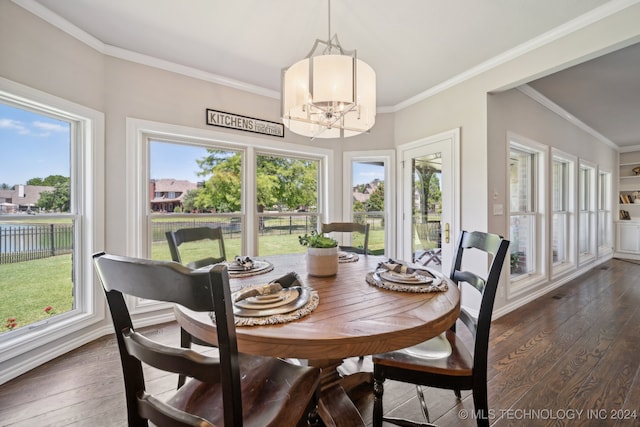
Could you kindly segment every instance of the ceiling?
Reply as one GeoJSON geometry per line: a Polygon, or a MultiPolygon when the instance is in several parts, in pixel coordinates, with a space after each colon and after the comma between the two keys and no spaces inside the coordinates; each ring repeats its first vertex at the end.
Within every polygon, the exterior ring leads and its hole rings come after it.
{"type": "MultiPolygon", "coordinates": [[[[210,80],[275,98],[279,97],[281,70],[306,56],[316,38],[327,40],[329,33],[327,0],[134,0],[13,0],[18,4],[105,53],[171,69],[189,70],[195,75],[206,75],[210,80]]],[[[331,4],[331,34],[337,34],[344,49],[357,49],[358,57],[373,67],[377,74],[378,112],[397,111],[447,83],[504,61],[554,35],[559,37],[577,24],[605,16],[622,0],[517,0],[462,0],[448,1],[426,0],[334,0],[331,4]]],[[[640,48],[636,46],[532,82],[532,87],[619,146],[640,144],[640,48]]]]}
{"type": "Polygon", "coordinates": [[[619,147],[636,147],[640,145],[640,43],[628,47],[553,74],[549,76],[529,83],[533,88],[619,147]]]}

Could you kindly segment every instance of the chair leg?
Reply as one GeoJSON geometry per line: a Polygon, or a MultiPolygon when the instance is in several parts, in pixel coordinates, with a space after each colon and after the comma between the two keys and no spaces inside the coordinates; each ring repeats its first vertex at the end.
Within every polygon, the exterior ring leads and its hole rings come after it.
{"type": "Polygon", "coordinates": [[[474,407],[476,412],[477,419],[477,423],[478,427],[489,427],[489,413],[487,392],[486,387],[481,387],[478,389],[474,389],[473,392],[474,407]]]}
{"type": "Polygon", "coordinates": [[[461,391],[460,389],[456,389],[455,388],[454,393],[458,400],[461,400],[461,391]]]}
{"type": "Polygon", "coordinates": [[[373,423],[373,427],[382,427],[383,410],[382,397],[383,399],[384,385],[383,386],[384,379],[380,380],[374,376],[373,394],[374,394],[373,423]]]}
{"type": "Polygon", "coordinates": [[[310,427],[319,427],[323,426],[323,425],[319,416],[318,409],[318,403],[319,397],[317,392],[313,402],[312,407],[310,411],[308,411],[307,418],[307,425],[310,427]]]}
{"type": "MultiPolygon", "coordinates": [[[[180,332],[180,344],[182,348],[191,348],[192,339],[190,334],[183,329],[181,327],[180,332]]],[[[181,388],[185,383],[186,379],[185,375],[180,374],[178,378],[177,389],[181,388]]]]}
{"type": "Polygon", "coordinates": [[[416,390],[417,394],[425,420],[429,423],[430,423],[430,418],[427,405],[424,396],[422,388],[420,385],[416,385],[416,390]]]}

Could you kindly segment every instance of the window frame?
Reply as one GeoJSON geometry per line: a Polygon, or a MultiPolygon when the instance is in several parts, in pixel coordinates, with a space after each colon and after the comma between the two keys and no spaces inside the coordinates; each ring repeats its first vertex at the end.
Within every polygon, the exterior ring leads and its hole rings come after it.
{"type": "MultiPolygon", "coordinates": [[[[71,214],[60,214],[60,217],[74,217],[74,241],[75,249],[73,259],[75,297],[75,306],[71,311],[14,331],[0,338],[0,363],[26,354],[48,344],[48,350],[45,359],[50,360],[102,335],[102,331],[94,330],[87,333],[84,329],[104,320],[106,316],[104,301],[94,274],[92,253],[104,247],[104,190],[105,173],[103,161],[104,157],[104,114],[98,111],[0,77],[0,100],[5,103],[72,123],[71,159],[71,214]],[[56,345],[50,345],[58,340],[56,345]]],[[[13,377],[42,363],[43,355],[28,357],[10,372],[13,377]]],[[[0,384],[6,375],[0,376],[0,384]]]]}
{"type": "Polygon", "coordinates": [[[597,175],[598,203],[596,212],[597,242],[596,244],[597,256],[599,258],[611,255],[613,252],[613,174],[611,171],[598,167],[597,175]],[[603,232],[607,236],[604,243],[599,239],[603,232]],[[603,189],[603,184],[602,179],[605,175],[605,184],[606,188],[603,189]],[[600,225],[605,223],[605,231],[601,230],[600,225]],[[600,218],[604,215],[604,219],[600,218]]]}
{"type": "MultiPolygon", "coordinates": [[[[255,191],[256,155],[261,154],[310,158],[319,160],[318,199],[318,211],[320,220],[326,220],[332,207],[328,196],[330,188],[334,188],[333,151],[315,146],[304,146],[270,138],[263,138],[214,130],[189,127],[126,117],[127,136],[126,153],[126,207],[126,255],[137,257],[147,257],[150,253],[149,240],[150,230],[148,218],[150,211],[147,185],[150,174],[149,153],[149,140],[173,141],[201,146],[207,148],[220,148],[243,152],[242,183],[242,208],[240,213],[234,216],[241,216],[247,232],[243,233],[242,247],[247,254],[251,255],[258,252],[258,234],[249,230],[258,230],[258,212],[255,191]]],[[[150,314],[139,318],[138,326],[144,326],[174,319],[170,304],[142,301],[131,298],[127,300],[133,315],[150,314]]]]}
{"type": "MultiPolygon", "coordinates": [[[[257,169],[257,160],[258,156],[270,156],[302,160],[312,160],[318,162],[317,171],[317,210],[298,213],[293,212],[277,213],[266,213],[258,211],[256,192],[254,192],[250,195],[254,204],[253,211],[256,215],[249,215],[255,222],[251,229],[256,231],[259,227],[260,218],[272,217],[315,217],[317,224],[321,223],[323,219],[328,217],[328,213],[325,210],[329,205],[327,200],[321,195],[325,193],[323,190],[324,185],[323,182],[323,162],[320,158],[299,152],[276,153],[262,148],[253,150],[252,163],[253,170],[257,169]]],[[[252,241],[254,250],[251,253],[259,256],[259,233],[253,233],[253,235],[247,237],[252,241]]],[[[254,172],[249,178],[254,182],[258,175],[254,172]]],[[[257,188],[257,184],[253,184],[250,188],[257,188]]]]}
{"type": "MultiPolygon", "coordinates": [[[[553,198],[553,179],[554,181],[553,166],[554,162],[560,162],[567,165],[565,188],[564,202],[566,205],[562,211],[566,215],[567,231],[568,235],[565,249],[567,256],[565,262],[553,262],[553,255],[552,246],[550,249],[550,255],[551,277],[555,278],[568,272],[577,269],[576,250],[576,246],[571,243],[575,241],[576,229],[576,192],[577,180],[576,173],[577,157],[568,154],[556,149],[552,149],[550,187],[550,197],[553,198]]],[[[549,203],[551,219],[550,224],[550,244],[554,240],[553,217],[558,211],[554,211],[553,200],[549,203]]]]}
{"type": "Polygon", "coordinates": [[[577,208],[578,216],[577,221],[578,223],[576,239],[576,251],[578,262],[578,266],[582,266],[592,261],[596,258],[597,220],[597,166],[593,163],[580,158],[578,168],[578,203],[577,208]],[[588,234],[587,238],[588,252],[582,253],[580,247],[580,236],[585,222],[583,219],[585,213],[588,218],[588,222],[586,230],[588,234]],[[584,194],[582,174],[582,170],[589,171],[587,181],[589,185],[588,192],[584,194]],[[584,201],[583,195],[589,197],[584,201]]]}
{"type": "MultiPolygon", "coordinates": [[[[360,162],[375,161],[384,163],[385,198],[384,229],[384,254],[396,254],[396,239],[391,238],[391,231],[395,223],[396,201],[392,195],[392,191],[387,189],[394,189],[396,185],[395,180],[396,173],[395,168],[395,162],[396,154],[395,150],[373,150],[371,151],[346,151],[343,154],[342,221],[348,222],[353,220],[352,216],[353,208],[353,197],[352,190],[354,186],[353,179],[353,162],[360,162]]],[[[337,220],[330,217],[330,221],[337,220]]]]}
{"type": "MultiPolygon", "coordinates": [[[[536,156],[532,171],[536,173],[531,183],[533,195],[532,200],[533,207],[529,213],[534,219],[535,229],[533,235],[535,241],[532,246],[534,258],[534,271],[514,278],[508,275],[507,297],[512,298],[524,293],[529,292],[545,283],[548,279],[548,269],[549,249],[547,245],[547,236],[546,229],[547,219],[546,215],[547,209],[547,194],[548,164],[549,150],[547,146],[525,137],[516,134],[512,132],[507,132],[506,156],[507,162],[510,162],[512,149],[532,154],[536,156]]],[[[521,212],[511,212],[511,192],[509,184],[507,190],[509,224],[512,216],[521,214],[521,212]]],[[[506,170],[510,169],[509,163],[506,170]]]]}

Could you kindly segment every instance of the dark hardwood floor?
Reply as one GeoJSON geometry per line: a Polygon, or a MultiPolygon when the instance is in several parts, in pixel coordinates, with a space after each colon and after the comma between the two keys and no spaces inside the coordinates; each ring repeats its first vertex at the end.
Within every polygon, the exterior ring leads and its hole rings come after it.
{"type": "MultiPolygon", "coordinates": [[[[640,426],[640,263],[614,259],[593,269],[549,294],[495,321],[492,327],[489,360],[489,401],[493,426],[640,426]]],[[[107,336],[73,351],[0,386],[0,426],[122,426],[126,423],[120,365],[113,336],[107,336]]],[[[441,426],[473,426],[473,402],[467,391],[459,402],[451,391],[427,389],[425,393],[433,422],[441,426]]],[[[388,381],[385,386],[385,410],[396,416],[421,418],[414,387],[388,381]]],[[[175,388],[176,378],[148,368],[147,373],[150,390],[155,393],[168,394],[175,388]]],[[[352,395],[367,424],[371,426],[372,396],[369,386],[362,386],[352,391],[352,395]]],[[[177,344],[179,330],[175,323],[144,329],[146,334],[161,342],[177,344]]],[[[349,359],[344,366],[346,372],[358,369],[359,359],[349,359]]],[[[370,359],[365,359],[363,369],[371,369],[370,359]]]]}

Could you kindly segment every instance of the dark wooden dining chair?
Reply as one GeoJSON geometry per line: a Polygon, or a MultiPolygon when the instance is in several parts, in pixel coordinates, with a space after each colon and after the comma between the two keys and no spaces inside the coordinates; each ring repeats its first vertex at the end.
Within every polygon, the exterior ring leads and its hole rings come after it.
{"type": "MultiPolygon", "coordinates": [[[[165,232],[171,254],[172,260],[194,269],[222,262],[226,260],[226,254],[223,235],[221,227],[211,227],[206,226],[202,227],[184,228],[173,231],[165,232]]],[[[206,346],[210,346],[210,344],[197,339],[182,328],[180,330],[180,343],[182,348],[190,348],[193,343],[206,346]]],[[[187,378],[183,375],[179,375],[177,384],[178,388],[182,386],[187,378]]]]}
{"type": "Polygon", "coordinates": [[[226,260],[226,254],[223,235],[221,227],[206,227],[183,228],[173,231],[166,232],[166,236],[170,251],[172,260],[185,265],[190,268],[199,268],[207,265],[219,263],[226,260]],[[203,247],[206,252],[206,256],[198,255],[203,253],[203,247]]]}
{"type": "Polygon", "coordinates": [[[219,264],[197,270],[191,270],[175,262],[138,259],[101,253],[94,255],[95,267],[104,289],[114,326],[124,375],[128,422],[128,426],[147,426],[149,421],[162,426],[294,426],[318,423],[317,404],[320,376],[319,368],[296,366],[276,358],[253,356],[238,353],[235,325],[226,266],[219,264]],[[195,311],[214,313],[218,340],[218,357],[205,356],[192,350],[166,346],[151,340],[135,331],[123,295],[176,303],[195,311]],[[161,400],[146,391],[142,363],[170,372],[184,374],[192,378],[168,400],[161,400]]]}
{"type": "Polygon", "coordinates": [[[487,391],[487,364],[489,337],[494,300],[509,242],[498,235],[479,232],[463,231],[460,236],[456,253],[454,258],[450,277],[458,286],[468,283],[464,290],[475,291],[481,296],[479,312],[477,317],[463,307],[458,318],[469,330],[473,338],[473,348],[471,352],[456,333],[455,324],[441,337],[450,350],[443,355],[437,356],[419,352],[421,344],[411,348],[374,355],[374,398],[373,427],[381,427],[383,421],[402,426],[431,426],[427,407],[420,385],[454,390],[456,397],[461,398],[460,390],[472,390],[478,426],[489,426],[487,391]],[[394,418],[383,417],[383,384],[386,379],[390,379],[415,384],[426,423],[394,418]],[[462,269],[463,253],[482,251],[493,256],[487,273],[477,273],[462,269]]]}
{"type": "Polygon", "coordinates": [[[369,252],[368,248],[369,232],[369,224],[362,224],[351,222],[333,222],[326,224],[321,224],[321,233],[324,234],[332,232],[351,233],[359,233],[363,235],[363,243],[362,247],[357,246],[340,246],[340,250],[361,254],[368,254],[369,252]]]}

